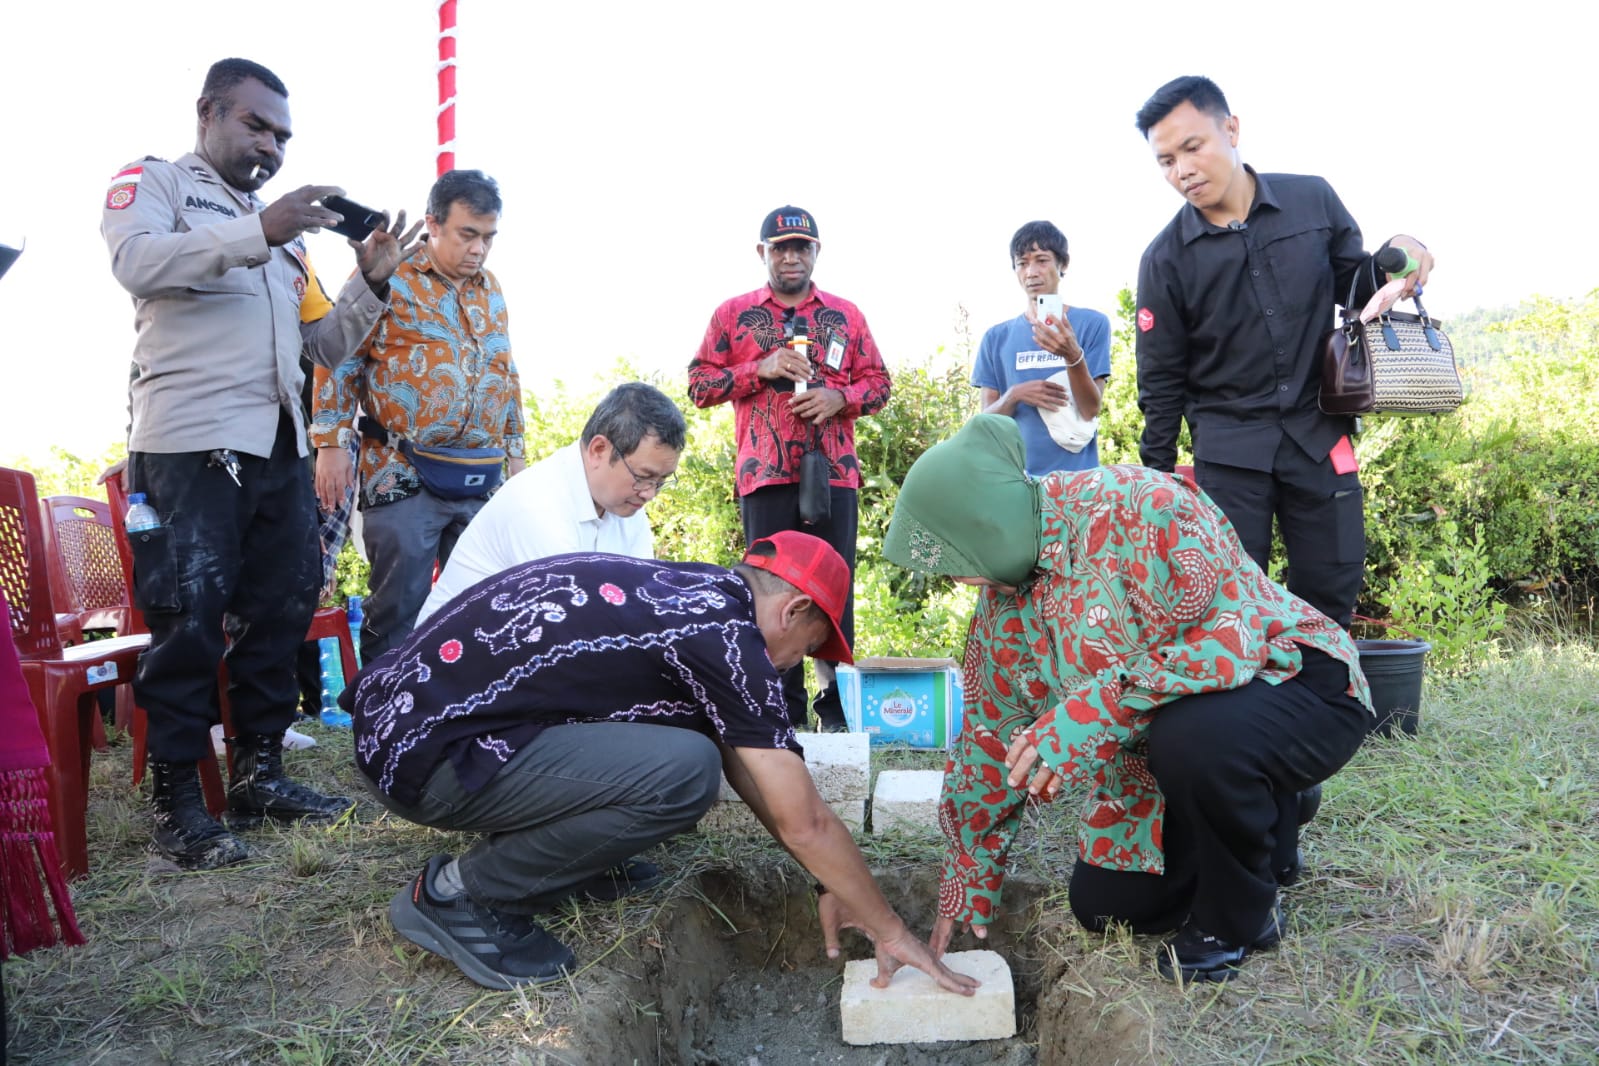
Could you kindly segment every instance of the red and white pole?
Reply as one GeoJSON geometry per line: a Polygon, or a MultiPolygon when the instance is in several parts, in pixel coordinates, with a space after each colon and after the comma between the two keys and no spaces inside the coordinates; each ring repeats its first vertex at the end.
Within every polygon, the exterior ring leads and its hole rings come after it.
{"type": "Polygon", "coordinates": [[[437,121],[438,138],[437,175],[441,176],[455,167],[454,143],[455,139],[456,65],[456,12],[457,0],[438,0],[439,28],[438,53],[438,89],[439,101],[437,121]]]}

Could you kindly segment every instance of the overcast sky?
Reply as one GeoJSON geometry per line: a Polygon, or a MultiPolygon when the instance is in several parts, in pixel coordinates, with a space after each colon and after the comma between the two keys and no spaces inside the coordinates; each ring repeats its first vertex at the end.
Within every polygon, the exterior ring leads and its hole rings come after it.
{"type": "MultiPolygon", "coordinates": [[[[1584,183],[1595,176],[1589,14],[1535,0],[1475,20],[1458,3],[1030,5],[1009,3],[553,4],[460,0],[458,165],[483,168],[500,181],[506,205],[490,264],[507,292],[513,348],[526,388],[545,391],[556,378],[586,387],[619,356],[677,373],[693,354],[715,304],[764,281],[754,250],[763,214],[788,201],[812,211],[823,236],[816,282],[860,304],[892,369],[953,343],[958,308],[968,309],[974,334],[1021,309],[1006,250],[1015,227],[1039,216],[1059,223],[1072,243],[1067,302],[1112,311],[1117,289],[1134,283],[1140,251],[1181,205],[1131,123],[1138,106],[1160,83],[1185,72],[1215,77],[1242,123],[1242,155],[1259,169],[1320,173],[1334,184],[1373,246],[1400,229],[1424,239],[1439,257],[1427,304],[1438,317],[1533,296],[1578,297],[1599,286],[1593,251],[1599,231],[1584,183]]],[[[129,7],[29,4],[7,13],[0,241],[28,240],[27,252],[0,286],[7,373],[0,395],[0,458],[43,454],[51,443],[95,455],[123,434],[126,370],[134,341],[130,297],[113,281],[97,226],[109,175],[144,153],[173,158],[194,147],[194,102],[209,63],[238,54],[271,66],[288,84],[295,132],[284,170],[262,192],[269,200],[305,183],[338,183],[364,204],[420,211],[435,173],[436,9],[432,0],[346,1],[308,7],[195,5],[155,1],[129,7]]],[[[340,237],[314,235],[311,254],[332,290],[354,264],[340,237]]]]}

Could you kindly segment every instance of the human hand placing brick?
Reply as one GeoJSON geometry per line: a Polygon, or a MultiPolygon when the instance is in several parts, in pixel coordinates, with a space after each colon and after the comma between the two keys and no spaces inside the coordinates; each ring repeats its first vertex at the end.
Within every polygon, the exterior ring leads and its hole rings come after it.
{"type": "Polygon", "coordinates": [[[879,972],[870,982],[875,988],[886,988],[899,968],[905,964],[924,972],[945,990],[967,996],[973,995],[981,983],[972,978],[949,969],[938,960],[938,955],[912,934],[902,922],[898,922],[898,930],[889,935],[879,936],[863,922],[856,918],[836,893],[823,892],[818,901],[818,910],[823,930],[826,953],[830,959],[839,957],[839,930],[845,928],[854,928],[873,940],[879,972]]]}

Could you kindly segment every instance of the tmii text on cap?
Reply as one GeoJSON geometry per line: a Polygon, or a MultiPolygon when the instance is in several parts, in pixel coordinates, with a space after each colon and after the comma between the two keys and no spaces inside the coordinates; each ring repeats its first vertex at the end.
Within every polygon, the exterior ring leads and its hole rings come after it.
{"type": "Polygon", "coordinates": [[[802,239],[819,243],[819,231],[813,218],[809,213],[795,206],[787,205],[776,209],[766,216],[761,229],[761,238],[763,242],[775,242],[793,239],[802,239]]]}

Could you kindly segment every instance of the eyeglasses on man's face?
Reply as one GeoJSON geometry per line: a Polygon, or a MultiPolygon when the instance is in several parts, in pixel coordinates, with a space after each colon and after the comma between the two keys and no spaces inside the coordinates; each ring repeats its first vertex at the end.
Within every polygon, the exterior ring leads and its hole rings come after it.
{"type": "Polygon", "coordinates": [[[675,473],[662,477],[644,477],[637,473],[631,466],[624,455],[613,446],[613,454],[622,464],[633,480],[633,491],[638,492],[652,491],[658,494],[672,485],[677,479],[675,473]]]}

